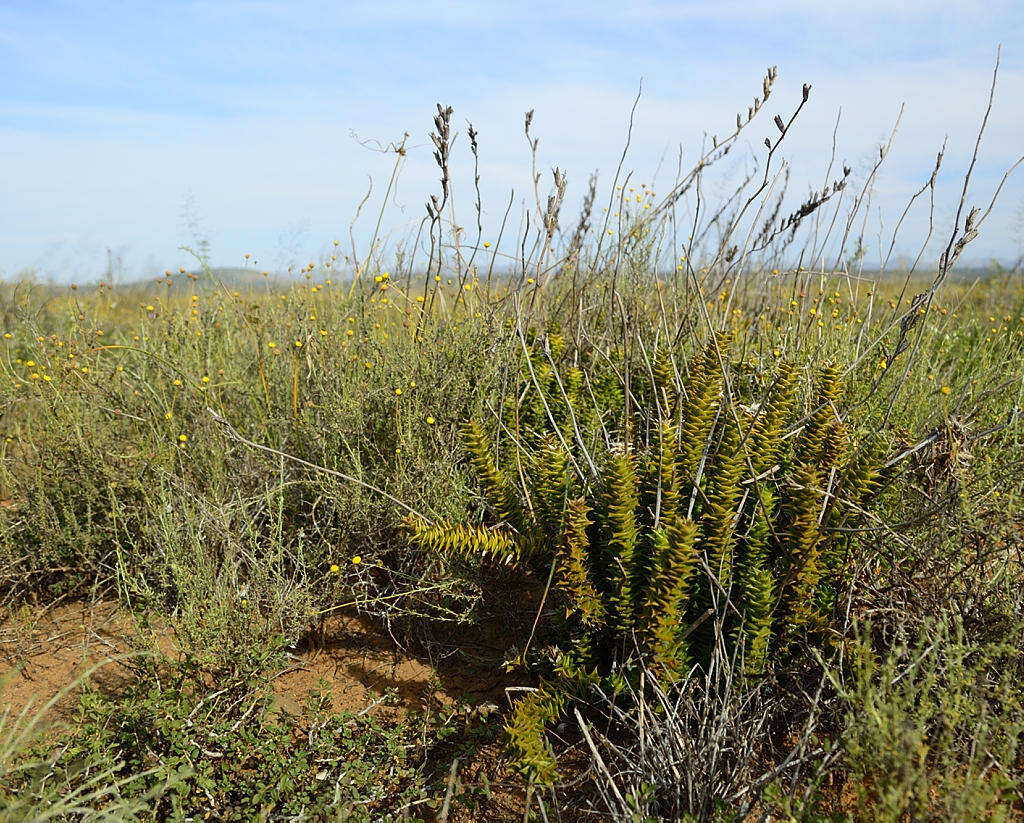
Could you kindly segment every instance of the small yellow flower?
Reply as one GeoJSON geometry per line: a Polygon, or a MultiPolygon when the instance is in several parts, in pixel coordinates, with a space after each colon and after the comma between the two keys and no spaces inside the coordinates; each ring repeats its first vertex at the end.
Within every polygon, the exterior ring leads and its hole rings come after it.
{"type": "Polygon", "coordinates": [[[209,376],[204,375],[201,379],[202,383],[206,384],[210,382],[210,380],[209,376]]]}
{"type": "Polygon", "coordinates": [[[171,420],[172,418],[172,413],[169,411],[165,413],[165,419],[167,420],[171,420]]]}
{"type": "Polygon", "coordinates": [[[182,381],[180,379],[176,379],[172,382],[174,386],[179,387],[182,385],[182,381]]]}
{"type": "Polygon", "coordinates": [[[483,244],[485,248],[489,248],[490,246],[490,245],[489,241],[484,241],[484,244],[483,244]]]}
{"type": "Polygon", "coordinates": [[[360,555],[356,555],[352,557],[352,560],[353,564],[357,565],[361,563],[362,559],[360,555]]]}
{"type": "Polygon", "coordinates": [[[301,340],[296,340],[295,343],[295,347],[297,348],[301,348],[303,344],[301,340]]]}
{"type": "Polygon", "coordinates": [[[188,436],[184,434],[180,434],[178,437],[179,442],[184,443],[188,442],[188,436]]]}
{"type": "Polygon", "coordinates": [[[331,573],[335,573],[339,572],[339,566],[336,564],[332,564],[330,567],[330,571],[331,573]]]}
{"type": "Polygon", "coordinates": [[[272,341],[268,343],[268,347],[271,349],[272,349],[276,348],[276,343],[272,341]]]}
{"type": "Polygon", "coordinates": [[[433,425],[435,422],[435,418],[432,416],[427,416],[426,421],[427,425],[433,425]]]}
{"type": "Polygon", "coordinates": [[[400,388],[396,388],[395,391],[396,396],[398,396],[402,395],[402,389],[400,388]]]}
{"type": "Polygon", "coordinates": [[[946,395],[950,394],[951,390],[949,386],[943,386],[939,389],[941,393],[946,395]]]}

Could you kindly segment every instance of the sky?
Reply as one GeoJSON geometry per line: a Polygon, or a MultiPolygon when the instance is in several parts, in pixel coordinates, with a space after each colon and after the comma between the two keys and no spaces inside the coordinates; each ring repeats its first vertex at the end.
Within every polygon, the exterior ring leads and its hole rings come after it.
{"type": "MultiPolygon", "coordinates": [[[[531,108],[544,190],[556,165],[568,175],[565,215],[575,214],[593,170],[606,192],[622,152],[631,106],[642,84],[626,166],[637,180],[666,188],[678,159],[694,161],[707,134],[727,134],[759,90],[767,66],[778,66],[778,79],[769,102],[745,134],[726,172],[738,175],[776,134],[770,118],[795,110],[803,83],[812,84],[811,97],[779,153],[792,170],[792,205],[823,182],[838,117],[836,157],[862,178],[906,106],[870,205],[868,259],[876,258],[912,193],[926,181],[944,139],[948,140],[934,211],[937,234],[949,231],[988,95],[998,45],[1003,44],[999,83],[967,204],[986,207],[1004,172],[1024,153],[1024,5],[1018,1],[846,0],[567,2],[281,2],[254,0],[190,2],[0,2],[0,277],[35,276],[64,283],[102,278],[111,251],[127,280],[195,262],[179,247],[206,239],[215,265],[239,265],[247,252],[265,269],[304,264],[331,250],[334,239],[362,255],[383,207],[383,237],[391,246],[415,229],[438,182],[429,138],[436,102],[454,107],[453,196],[460,224],[475,225],[468,123],[479,133],[485,237],[493,237],[512,196],[514,225],[534,200],[523,116],[531,108]],[[406,135],[408,152],[391,199],[383,198],[396,156],[380,149],[406,135]],[[353,225],[359,203],[370,190],[370,198],[353,225]]],[[[964,261],[1016,260],[1024,243],[1024,169],[1018,169],[964,261]]],[[[915,253],[928,229],[928,209],[915,208],[902,226],[897,251],[915,253]]]]}

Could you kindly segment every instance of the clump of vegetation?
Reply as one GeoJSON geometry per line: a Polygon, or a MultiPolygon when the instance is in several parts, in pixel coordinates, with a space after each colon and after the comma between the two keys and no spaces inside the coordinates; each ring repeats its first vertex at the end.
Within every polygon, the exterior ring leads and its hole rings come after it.
{"type": "Polygon", "coordinates": [[[403,811],[421,806],[425,793],[422,758],[415,755],[421,729],[413,722],[387,723],[368,716],[334,712],[327,691],[313,696],[300,717],[290,718],[274,711],[273,690],[250,683],[233,683],[211,694],[199,689],[187,670],[161,672],[150,666],[131,683],[128,692],[111,697],[90,690],[82,699],[75,730],[49,768],[58,774],[84,755],[120,766],[114,777],[120,780],[122,796],[152,796],[156,787],[169,785],[149,811],[154,815],[176,819],[198,815],[243,820],[261,816],[319,817],[338,816],[353,820],[402,819],[403,811]]]}
{"type": "MultiPolygon", "coordinates": [[[[718,335],[687,364],[685,382],[677,383],[671,357],[660,349],[651,373],[653,408],[636,408],[624,422],[621,407],[576,409],[563,392],[564,412],[556,415],[557,401],[537,391],[528,401],[534,408],[512,418],[533,421],[540,431],[520,426],[505,436],[516,443],[520,482],[512,480],[515,467],[495,465],[493,443],[476,422],[463,425],[463,440],[484,492],[492,528],[410,521],[411,544],[447,557],[473,556],[524,566],[554,582],[547,604],[552,638],[545,644],[547,677],[539,690],[520,703],[508,729],[527,770],[550,781],[555,762],[536,735],[565,712],[568,698],[587,698],[600,684],[613,691],[644,666],[665,682],[678,682],[692,665],[710,666],[715,636],[730,638],[722,653],[733,659],[746,677],[763,677],[770,657],[776,667],[794,664],[811,649],[834,645],[837,596],[848,585],[855,531],[865,520],[867,498],[877,484],[881,460],[872,444],[851,444],[839,410],[840,371],[833,363],[822,367],[808,391],[810,413],[796,407],[797,371],[788,363],[743,385],[728,384],[729,340],[718,335]],[[573,459],[565,445],[581,420],[609,420],[605,427],[634,442],[593,456],[582,439],[575,442],[585,458],[573,459]],[[755,404],[746,396],[752,389],[763,392],[755,404]]],[[[548,383],[562,383],[553,367],[548,372],[548,383]]],[[[504,398],[504,408],[514,407],[516,398],[504,398]]]]}

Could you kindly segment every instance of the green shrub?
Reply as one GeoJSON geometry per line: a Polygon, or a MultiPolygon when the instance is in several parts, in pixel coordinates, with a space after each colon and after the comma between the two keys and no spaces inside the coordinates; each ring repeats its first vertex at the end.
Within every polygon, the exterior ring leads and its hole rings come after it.
{"type": "MultiPolygon", "coordinates": [[[[747,677],[762,676],[770,656],[777,666],[800,659],[807,649],[828,646],[835,592],[843,587],[853,541],[849,527],[857,523],[878,475],[875,452],[855,448],[835,414],[840,372],[834,365],[822,369],[811,392],[810,416],[794,419],[795,371],[785,364],[767,380],[764,402],[752,410],[729,399],[723,363],[728,364],[728,340],[718,337],[692,362],[690,381],[677,387],[664,364],[656,409],[637,409],[635,418],[656,417],[683,396],[680,421],[662,420],[650,441],[598,455],[596,478],[570,468],[593,458],[581,443],[574,458],[554,436],[560,422],[551,415],[534,422],[542,431],[526,431],[519,445],[521,469],[498,467],[492,441],[474,421],[463,426],[463,443],[482,487],[492,527],[409,521],[412,545],[447,557],[473,556],[518,564],[553,581],[547,657],[532,662],[544,676],[539,693],[521,702],[509,725],[512,742],[527,770],[546,780],[552,777],[553,762],[544,745],[532,737],[564,709],[567,698],[584,696],[600,682],[611,691],[642,662],[670,683],[693,665],[708,666],[723,632],[731,641],[719,654],[738,654],[747,677]]],[[[615,410],[596,409],[594,418],[615,410]]]]}

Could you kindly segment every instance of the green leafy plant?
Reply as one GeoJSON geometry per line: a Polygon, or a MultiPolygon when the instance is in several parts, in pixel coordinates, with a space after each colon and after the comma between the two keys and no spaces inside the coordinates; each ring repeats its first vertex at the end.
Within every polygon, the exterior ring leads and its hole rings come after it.
{"type": "Polygon", "coordinates": [[[693,665],[707,665],[715,651],[715,638],[724,631],[730,642],[723,652],[738,655],[749,678],[763,674],[770,656],[781,662],[798,659],[806,646],[827,643],[830,609],[853,543],[849,530],[878,477],[876,452],[854,449],[836,412],[840,373],[833,364],[820,369],[809,396],[809,414],[797,418],[796,369],[784,363],[772,378],[759,405],[744,406],[727,395],[728,338],[716,337],[689,365],[690,380],[678,387],[664,356],[656,361],[654,408],[635,412],[658,418],[679,404],[679,421],[663,418],[648,442],[610,448],[599,459],[596,477],[572,471],[569,451],[551,435],[558,420],[550,420],[545,434],[532,433],[533,447],[520,446],[518,484],[495,460],[496,448],[481,425],[471,420],[462,427],[464,450],[477,473],[487,506],[489,526],[408,521],[410,540],[415,546],[445,556],[487,558],[551,576],[554,606],[549,612],[547,653],[530,662],[543,675],[539,691],[520,703],[509,724],[510,739],[524,767],[547,780],[555,767],[549,750],[538,736],[574,696],[583,696],[599,682],[612,690],[642,662],[669,684],[693,665]]]}
{"type": "MultiPolygon", "coordinates": [[[[265,673],[228,682],[213,692],[203,685],[200,671],[189,664],[150,659],[133,665],[133,677],[116,696],[87,688],[80,700],[78,721],[72,733],[57,744],[38,744],[34,762],[43,764],[51,782],[77,783],[77,764],[85,762],[113,786],[125,805],[145,806],[150,814],[164,820],[204,816],[224,820],[246,820],[270,816],[339,817],[350,820],[378,820],[427,796],[422,761],[411,751],[420,731],[413,721],[387,722],[374,717],[333,711],[328,691],[315,692],[297,717],[278,710],[265,673]]],[[[110,798],[82,796],[83,812],[95,799],[97,806],[110,798]]]]}

